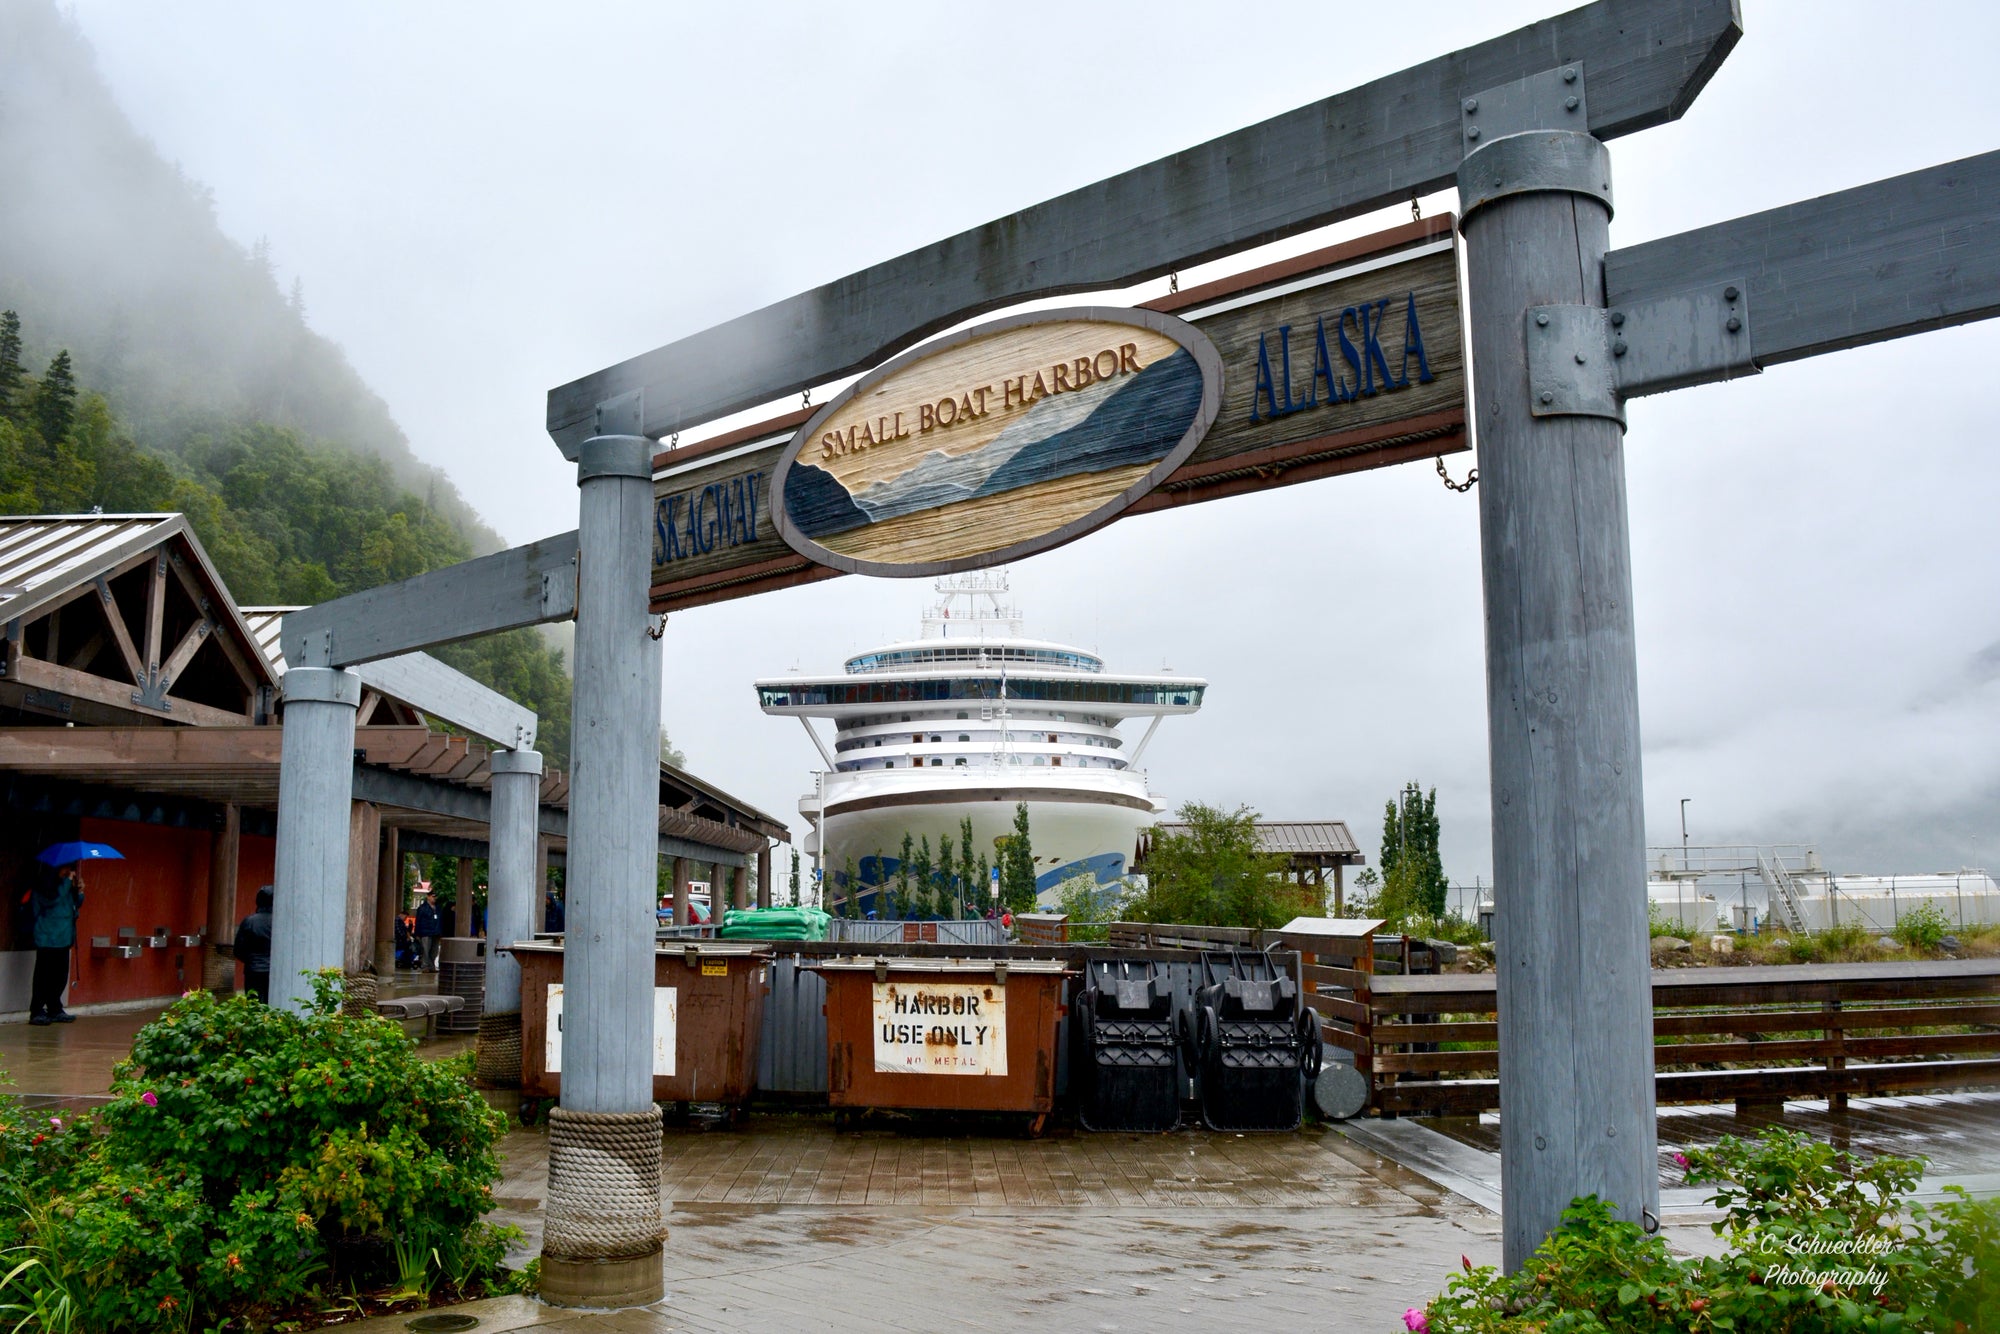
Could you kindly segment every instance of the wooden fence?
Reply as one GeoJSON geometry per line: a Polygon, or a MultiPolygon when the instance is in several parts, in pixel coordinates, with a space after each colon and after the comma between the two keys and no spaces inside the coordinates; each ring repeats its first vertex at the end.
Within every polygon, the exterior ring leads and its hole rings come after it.
{"type": "MultiPolygon", "coordinates": [[[[1653,974],[1657,1101],[1769,1103],[1791,1098],[1825,1098],[1839,1111],[1850,1096],[2000,1083],[2000,959],[1660,970],[1653,974]]],[[[1473,1114],[1498,1108],[1498,1029],[1494,975],[1382,976],[1374,972],[1372,942],[1300,939],[1303,979],[1328,1043],[1353,1052],[1356,1066],[1372,1080],[1372,1105],[1384,1114],[1473,1114]]]]}

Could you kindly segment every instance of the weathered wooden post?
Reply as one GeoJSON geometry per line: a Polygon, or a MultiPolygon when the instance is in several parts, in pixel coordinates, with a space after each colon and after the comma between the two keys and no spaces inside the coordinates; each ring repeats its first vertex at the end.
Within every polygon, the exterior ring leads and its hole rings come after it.
{"type": "Polygon", "coordinates": [[[301,1008],[312,992],[305,973],[343,966],[347,915],[350,808],[353,786],[353,741],[361,683],[355,671],[299,665],[286,674],[275,863],[271,981],[271,1003],[301,1008]]]}
{"type": "Polygon", "coordinates": [[[379,982],[393,981],[395,973],[395,935],[396,921],[402,909],[402,864],[398,830],[392,826],[383,828],[376,874],[376,906],[374,969],[379,982]]]}
{"type": "MultiPolygon", "coordinates": [[[[1505,1268],[1515,1270],[1554,1228],[1572,1196],[1595,1192],[1633,1220],[1658,1212],[1658,1191],[1636,662],[1620,404],[1609,385],[1602,273],[1611,203],[1608,150],[1582,128],[1490,135],[1481,144],[1478,100],[1466,100],[1468,152],[1458,176],[1467,264],[1481,520],[1495,879],[1500,888],[1496,922],[1505,1268]]],[[[1543,82],[1552,121],[1576,105],[1574,68],[1543,82]]]]}
{"type": "Polygon", "coordinates": [[[756,906],[760,909],[769,909],[773,903],[771,876],[771,864],[772,842],[766,837],[759,845],[756,864],[756,906]]]}
{"type": "Polygon", "coordinates": [[[532,936],[541,780],[544,767],[541,755],[531,750],[494,752],[490,761],[491,797],[485,990],[477,1046],[476,1066],[481,1080],[504,1086],[518,1086],[521,1074],[521,977],[519,964],[508,947],[532,936]]]}
{"type": "Polygon", "coordinates": [[[577,600],[561,1099],[551,1116],[541,1291],[545,1300],[563,1306],[620,1307],[656,1302],[664,1296],[660,1191],[661,1126],[652,1095],[654,900],[658,797],[659,642],[651,637],[647,595],[652,532],[651,440],[614,434],[587,439],[578,453],[581,558],[577,600]]]}

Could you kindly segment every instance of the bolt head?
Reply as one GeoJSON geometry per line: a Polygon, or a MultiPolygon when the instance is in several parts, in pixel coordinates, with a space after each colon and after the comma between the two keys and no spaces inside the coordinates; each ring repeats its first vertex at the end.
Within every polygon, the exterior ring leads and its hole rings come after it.
{"type": "Polygon", "coordinates": [[[1610,315],[1610,323],[1614,328],[1621,327],[1625,321],[1625,314],[1621,311],[1613,311],[1610,315]]]}
{"type": "Polygon", "coordinates": [[[1732,315],[1727,320],[1725,326],[1728,331],[1733,334],[1739,332],[1742,326],[1740,318],[1732,315]]]}
{"type": "Polygon", "coordinates": [[[1477,111],[1478,103],[1476,98],[1467,98],[1463,104],[1463,108],[1466,113],[1472,113],[1477,111]]]}
{"type": "Polygon", "coordinates": [[[1734,302],[1739,298],[1740,294],[1739,289],[1733,285],[1726,286],[1723,294],[1726,301],[1734,302]]]}
{"type": "Polygon", "coordinates": [[[1538,326],[1546,327],[1549,323],[1549,315],[1545,312],[1538,312],[1535,317],[1536,322],[1538,326]]]}
{"type": "Polygon", "coordinates": [[[1580,101],[1576,96],[1569,96],[1565,102],[1565,109],[1571,112],[1575,112],[1579,107],[1580,101]]]}
{"type": "Polygon", "coordinates": [[[1476,140],[1480,135],[1479,126],[1473,125],[1466,130],[1466,137],[1470,140],[1476,140]]]}
{"type": "Polygon", "coordinates": [[[1614,356],[1622,357],[1627,351],[1627,345],[1624,340],[1620,339],[1614,342],[1612,349],[1614,356]]]}
{"type": "Polygon", "coordinates": [[[1577,77],[1577,69],[1573,66],[1568,66],[1563,69],[1562,74],[1563,80],[1567,83],[1574,83],[1577,77]]]}
{"type": "Polygon", "coordinates": [[[1586,359],[1585,355],[1581,353],[1577,353],[1574,358],[1577,365],[1582,365],[1586,364],[1586,359]]]}
{"type": "Polygon", "coordinates": [[[1553,393],[1549,391],[1543,391],[1540,395],[1540,402],[1545,405],[1552,404],[1554,399],[1553,393]]]}

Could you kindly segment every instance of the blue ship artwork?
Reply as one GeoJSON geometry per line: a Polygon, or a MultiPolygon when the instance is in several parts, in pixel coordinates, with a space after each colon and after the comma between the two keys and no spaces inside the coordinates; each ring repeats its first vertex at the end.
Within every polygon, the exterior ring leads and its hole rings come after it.
{"type": "Polygon", "coordinates": [[[824,563],[860,572],[926,574],[997,562],[1063,542],[1111,518],[1178,467],[1215,416],[1221,366],[1211,344],[1189,325],[1146,312],[1060,312],[1003,321],[886,366],[822,411],[804,430],[780,466],[783,530],[794,547],[824,563]]]}

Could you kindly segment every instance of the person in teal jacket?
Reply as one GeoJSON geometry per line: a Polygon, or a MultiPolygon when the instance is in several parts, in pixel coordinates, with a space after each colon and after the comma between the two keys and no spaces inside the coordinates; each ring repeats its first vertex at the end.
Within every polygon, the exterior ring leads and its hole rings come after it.
{"type": "Polygon", "coordinates": [[[79,864],[63,866],[54,885],[37,888],[30,897],[33,914],[33,942],[36,952],[31,991],[30,1024],[73,1023],[75,1016],[63,1009],[62,998],[69,976],[71,951],[75,943],[77,919],[84,900],[84,888],[79,864]]]}

